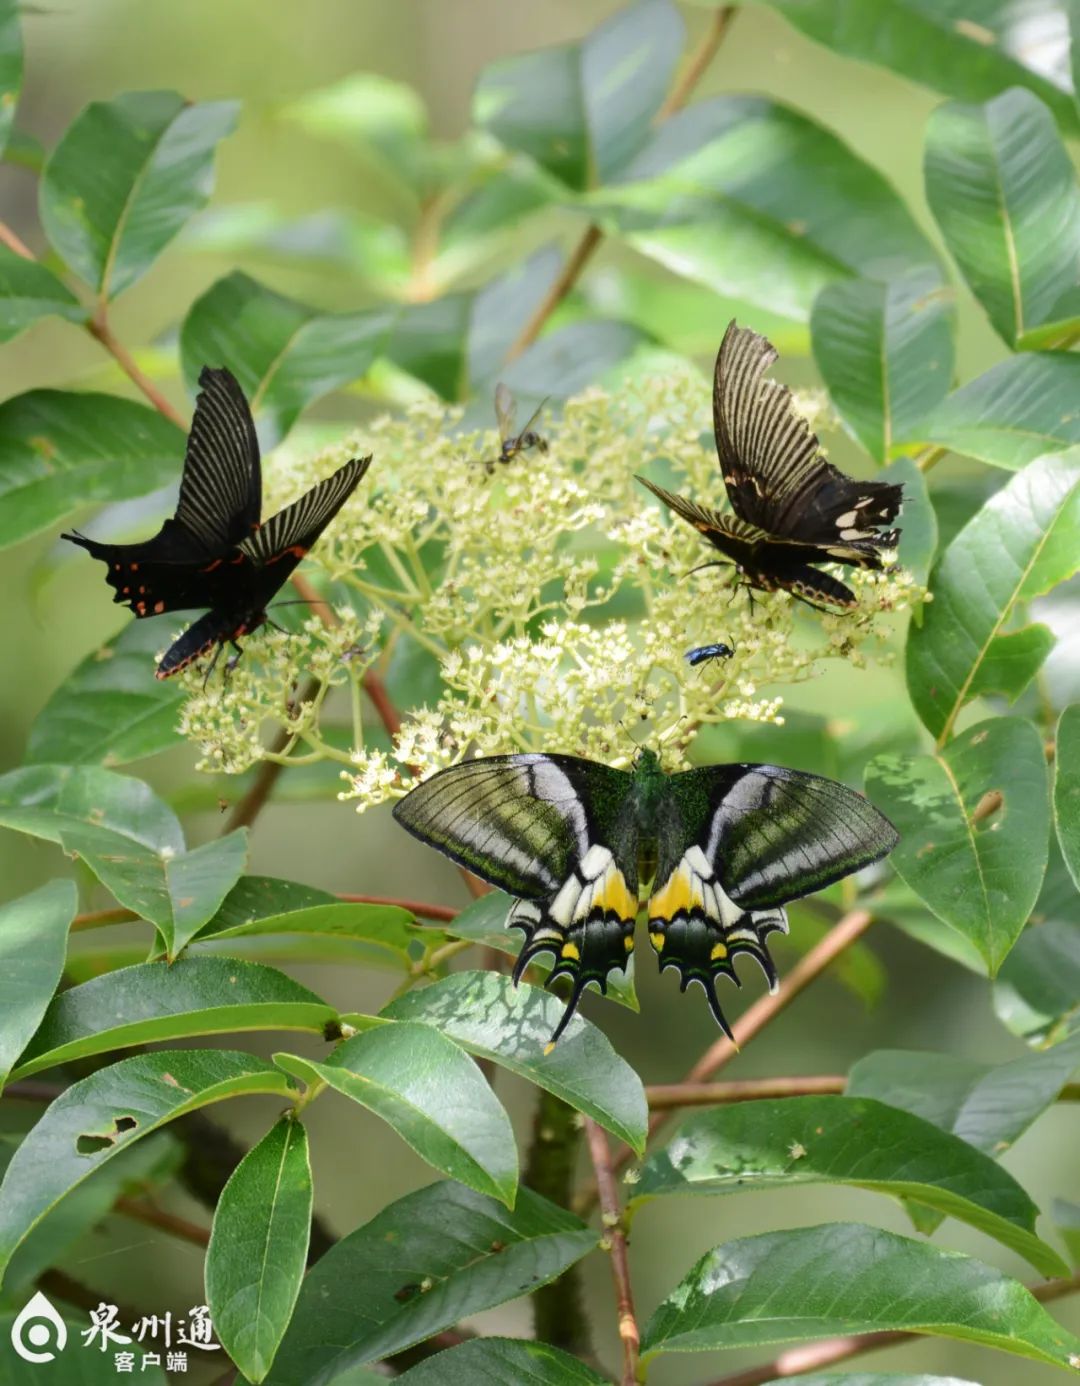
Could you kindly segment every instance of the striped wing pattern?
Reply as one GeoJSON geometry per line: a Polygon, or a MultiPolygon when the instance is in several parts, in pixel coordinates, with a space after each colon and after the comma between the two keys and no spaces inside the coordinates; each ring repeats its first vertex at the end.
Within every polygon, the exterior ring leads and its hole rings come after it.
{"type": "Polygon", "coordinates": [[[506,922],[526,935],[513,973],[516,982],[535,958],[548,953],[555,959],[549,980],[564,974],[572,980],[571,995],[550,1043],[557,1041],[590,983],[604,991],[611,968],[625,968],[633,947],[633,930],[638,910],[636,833],[618,812],[629,800],[632,776],[576,757],[525,754],[468,761],[432,776],[395,806],[394,817],[408,831],[491,883],[519,897],[506,922]]]}
{"type": "Polygon", "coordinates": [[[200,389],[188,438],[175,522],[197,538],[207,554],[217,556],[234,547],[258,526],[261,513],[261,472],[259,448],[251,412],[240,386],[229,370],[204,367],[199,376],[200,389]]]}
{"type": "Polygon", "coordinates": [[[777,358],[776,349],[760,334],[738,327],[733,320],[728,326],[717,357],[713,393],[714,428],[721,469],[732,507],[740,519],[786,541],[823,547],[831,558],[856,566],[880,567],[879,550],[895,546],[897,532],[879,533],[877,527],[892,522],[902,503],[902,487],[891,483],[854,481],[832,466],[821,455],[819,440],[794,406],[790,389],[764,375],[777,358]]]}
{"type": "Polygon", "coordinates": [[[329,477],[318,483],[297,500],[277,513],[242,541],[238,546],[256,565],[263,566],[276,561],[289,554],[299,561],[316,541],[366,473],[372,459],[369,455],[347,462],[329,477]]]}
{"type": "Polygon", "coordinates": [[[694,981],[704,990],[715,1019],[730,1037],[716,992],[716,979],[722,975],[739,984],[733,959],[746,953],[758,963],[774,991],[778,977],[766,944],[771,932],[788,932],[784,904],[818,889],[887,854],[898,839],[894,829],[864,798],[841,784],[771,765],[724,765],[692,770],[671,778],[672,794],[658,822],[658,865],[649,910],[649,934],[663,970],[676,967],[684,990],[694,981]]]}

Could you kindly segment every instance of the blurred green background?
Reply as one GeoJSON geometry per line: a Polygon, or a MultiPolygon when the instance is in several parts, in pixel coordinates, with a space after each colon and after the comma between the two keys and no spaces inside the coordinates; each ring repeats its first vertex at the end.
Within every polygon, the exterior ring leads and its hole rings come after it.
{"type": "MultiPolygon", "coordinates": [[[[393,188],[343,143],[310,136],[280,114],[289,101],[356,71],[373,71],[415,86],[427,103],[435,136],[452,139],[466,128],[475,77],[493,58],[582,36],[616,7],[608,0],[381,0],[317,0],[301,7],[276,0],[195,0],[172,6],[125,0],[54,4],[44,0],[23,16],[28,68],[19,124],[49,148],[87,101],[130,90],[171,86],[193,99],[237,98],[243,105],[238,132],[221,146],[212,210],[233,203],[268,203],[295,217],[340,207],[391,218],[399,211],[393,188]]],[[[725,1077],[844,1071],[871,1048],[926,1047],[984,1060],[1005,1060],[1023,1049],[992,1017],[987,984],[882,925],[867,944],[887,977],[884,993],[872,1010],[828,977],[750,1047],[725,1077]]],[[[921,132],[939,98],[884,71],[844,61],[807,41],[764,7],[741,12],[697,95],[756,90],[806,109],[890,177],[938,244],[922,195],[921,132]]],[[[46,536],[0,556],[4,676],[0,684],[0,750],[4,769],[19,764],[32,719],[71,666],[129,619],[111,604],[99,570],[71,553],[53,569],[55,536],[46,536]]],[[[253,834],[250,869],[338,890],[464,902],[462,883],[451,866],[402,836],[383,810],[358,818],[348,806],[324,802],[268,807],[253,834]]],[[[699,1254],[732,1236],[843,1217],[909,1230],[902,1211],[873,1196],[815,1189],[648,1206],[635,1222],[632,1250],[640,1313],[644,1318],[699,1254]]],[[[344,274],[206,253],[182,237],[114,308],[114,329],[130,348],[169,341],[194,298],[231,268],[242,267],[278,289],[335,311],[364,306],[373,300],[344,274]]],[[[346,1101],[323,1100],[310,1111],[318,1208],[338,1232],[350,1230],[399,1194],[429,1181],[430,1173],[387,1127],[346,1101]]],[[[594,999],[585,1006],[647,1082],[674,1082],[715,1034],[699,995],[680,1000],[671,975],[660,982],[651,966],[642,967],[640,1017],[594,999]]],[[[201,1297],[201,1255],[195,1247],[156,1238],[143,1226],[115,1222],[67,1269],[122,1297],[136,1285],[150,1305],[192,1304],[201,1297]]],[[[71,384],[129,392],[127,384],[89,336],[52,319],[0,350],[5,395],[38,386],[71,384]]],[[[873,1369],[947,1371],[991,1386],[1054,1381],[1052,1369],[931,1339],[873,1355],[873,1369]]],[[[1053,1108],[1004,1160],[1024,1185],[1080,1201],[1080,1170],[1069,1110],[1053,1108]]],[[[900,677],[892,670],[857,673],[839,668],[790,693],[789,706],[838,716],[875,703],[900,677]]],[[[30,889],[66,868],[53,845],[0,834],[0,862],[6,899],[30,889]]],[[[344,1010],[374,1010],[387,995],[388,975],[312,966],[296,974],[344,1010]]],[[[958,374],[963,381],[1006,354],[961,286],[958,374]]],[[[32,175],[0,165],[3,216],[35,251],[42,248],[32,175]]],[[[606,1264],[594,1257],[586,1265],[597,1346],[613,1362],[615,1321],[606,1264]]],[[[745,1354],[661,1359],[649,1377],[659,1385],[703,1380],[738,1366],[745,1354]]],[[[970,1229],[951,1224],[935,1240],[994,1261],[1023,1280],[1031,1272],[970,1229]]],[[[554,212],[542,215],[504,257],[510,263],[554,234],[568,248],[579,227],[554,212]]],[[[164,793],[190,778],[193,753],[175,752],[137,769],[164,793]]],[[[664,272],[606,245],[588,273],[598,293],[622,267],[662,278],[664,272]]],[[[485,1331],[529,1332],[529,1306],[523,1301],[478,1320],[485,1331]]],[[[369,398],[336,396],[312,412],[322,420],[362,417],[377,407],[369,398]]],[[[703,336],[700,311],[681,345],[705,362],[727,319],[718,302],[714,333],[703,336]]],[[[498,1088],[526,1138],[532,1096],[501,1073],[498,1088]]],[[[266,1127],[267,1111],[233,1104],[227,1118],[241,1137],[254,1138],[266,1127]]],[[[187,823],[193,844],[219,831],[217,811],[187,823]]],[[[817,379],[807,357],[785,361],[785,378],[801,384],[817,379]]],[[[753,979],[726,1003],[733,1015],[761,992],[753,979]]],[[[685,7],[691,43],[707,22],[707,11],[685,7]]],[[[161,376],[162,388],[187,412],[178,377],[161,376]]],[[[1061,1319],[1080,1332],[1080,1303],[1060,1305],[1061,1319]]],[[[783,762],[790,730],[776,732],[769,757],[783,762]]],[[[856,456],[838,436],[829,441],[838,460],[856,456]]],[[[202,1222],[206,1214],[177,1197],[175,1208],[202,1222]]]]}

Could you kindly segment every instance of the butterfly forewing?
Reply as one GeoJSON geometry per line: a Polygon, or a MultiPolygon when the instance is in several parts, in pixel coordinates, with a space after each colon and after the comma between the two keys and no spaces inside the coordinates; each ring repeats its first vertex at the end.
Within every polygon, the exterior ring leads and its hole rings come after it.
{"type": "Polygon", "coordinates": [[[351,459],[329,477],[318,483],[296,501],[278,512],[239,545],[243,553],[259,566],[277,562],[287,555],[299,561],[316,541],[363,477],[372,459],[370,455],[363,458],[351,459]]]}
{"type": "Polygon", "coordinates": [[[714,428],[723,477],[733,509],[738,517],[780,539],[828,548],[827,556],[854,566],[880,567],[880,549],[895,546],[896,533],[878,534],[877,527],[891,522],[899,513],[903,487],[891,483],[857,481],[844,475],[823,458],[818,438],[796,408],[789,388],[764,376],[777,357],[776,349],[761,335],[730,322],[716,360],[713,399],[714,428]]]}
{"type": "Polygon", "coordinates": [[[199,378],[200,387],[187,444],[175,523],[197,539],[207,553],[218,555],[235,546],[259,525],[261,510],[261,473],[259,449],[252,414],[238,382],[227,369],[203,368],[199,378]]]}
{"type": "Polygon", "coordinates": [[[517,980],[531,960],[547,953],[555,958],[552,976],[569,975],[573,984],[567,1008],[552,1040],[558,1037],[569,1020],[585,987],[592,983],[604,991],[609,970],[625,967],[633,946],[633,928],[637,913],[637,833],[631,801],[633,781],[628,773],[574,757],[526,754],[465,762],[431,777],[395,806],[394,816],[406,829],[485,880],[519,897],[506,922],[526,934],[514,973],[517,980]]]}

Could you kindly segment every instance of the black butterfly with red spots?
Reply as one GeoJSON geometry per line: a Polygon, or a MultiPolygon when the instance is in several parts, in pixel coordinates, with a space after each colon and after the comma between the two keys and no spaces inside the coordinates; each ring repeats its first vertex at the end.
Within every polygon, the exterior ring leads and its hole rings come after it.
{"type": "Polygon", "coordinates": [[[139,618],[192,608],[210,608],[167,649],[155,673],[166,679],[212,650],[211,670],[226,642],[241,654],[237,641],[267,621],[266,607],[357,486],[370,464],[370,456],[349,461],[290,505],[261,524],[261,469],[259,448],[250,408],[238,382],[228,370],[205,367],[199,377],[200,388],[187,445],[176,513],[150,541],[134,544],[104,544],[76,532],[61,535],[107,564],[106,580],[114,590],[114,602],[128,605],[139,618]]]}
{"type": "Polygon", "coordinates": [[[900,511],[904,491],[900,484],[852,479],[824,460],[817,437],[795,408],[789,388],[764,376],[778,354],[765,337],[730,322],[716,360],[713,397],[714,430],[723,479],[734,515],[728,515],[675,495],[643,477],[636,478],[733,562],[747,587],[768,591],[784,590],[813,606],[818,600],[851,610],[857,603],[851,588],[814,565],[831,562],[880,571],[883,551],[896,547],[900,530],[879,531],[879,526],[890,524],[900,511]]]}

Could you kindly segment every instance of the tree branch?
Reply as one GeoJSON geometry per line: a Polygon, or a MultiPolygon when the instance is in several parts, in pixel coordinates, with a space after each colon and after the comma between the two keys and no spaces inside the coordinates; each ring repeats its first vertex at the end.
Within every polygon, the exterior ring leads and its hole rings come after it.
{"type": "MultiPolygon", "coordinates": [[[[549,319],[568,295],[604,238],[604,232],[596,223],[590,223],[571,252],[560,274],[507,351],[504,359],[507,364],[518,358],[538,337],[549,319]]],[[[703,39],[687,60],[686,65],[657,114],[654,124],[661,124],[684,107],[720,47],[736,11],[736,5],[726,5],[714,12],[703,39]]]]}
{"type": "Polygon", "coordinates": [[[87,330],[115,360],[128,377],[162,415],[186,432],[188,425],[184,417],[140,369],[131,355],[113,333],[109,324],[106,307],[103,303],[86,325],[87,330]]]}
{"type": "Polygon", "coordinates": [[[640,1337],[634,1306],[629,1266],[627,1238],[623,1222],[612,1160],[606,1132],[590,1118],[584,1117],[584,1127],[590,1156],[595,1173],[605,1237],[611,1257],[612,1274],[615,1285],[619,1335],[623,1346],[623,1368],[620,1386],[636,1386],[640,1337]]]}
{"type": "Polygon", "coordinates": [[[337,898],[343,902],[393,906],[404,909],[419,917],[426,918],[434,921],[449,922],[456,918],[461,911],[457,908],[398,898],[359,894],[340,894],[337,898]]]}
{"type": "Polygon", "coordinates": [[[847,1079],[842,1075],[823,1075],[819,1076],[770,1078],[731,1081],[723,1083],[684,1083],[647,1086],[645,1090],[649,1108],[654,1111],[665,1111],[688,1107],[709,1106],[768,1098],[781,1098],[804,1095],[823,1095],[844,1093],[847,1079]]]}

